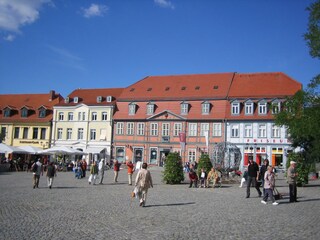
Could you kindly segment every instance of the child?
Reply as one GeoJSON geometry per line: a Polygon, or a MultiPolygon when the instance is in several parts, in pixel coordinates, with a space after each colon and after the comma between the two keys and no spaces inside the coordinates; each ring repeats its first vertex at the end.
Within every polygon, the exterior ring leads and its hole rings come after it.
{"type": "Polygon", "coordinates": [[[201,188],[206,187],[206,182],[207,174],[204,170],[204,168],[201,168],[200,179],[200,186],[201,188]]]}
{"type": "Polygon", "coordinates": [[[243,184],[247,181],[248,173],[247,168],[245,168],[244,171],[243,175],[241,179],[241,182],[239,187],[242,188],[243,184]]]}

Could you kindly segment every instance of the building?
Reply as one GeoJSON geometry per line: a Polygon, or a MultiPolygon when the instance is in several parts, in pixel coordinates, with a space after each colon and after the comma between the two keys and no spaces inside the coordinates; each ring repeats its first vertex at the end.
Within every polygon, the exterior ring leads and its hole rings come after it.
{"type": "Polygon", "coordinates": [[[13,146],[32,146],[42,148],[44,149],[50,147],[52,122],[53,116],[53,106],[63,100],[63,98],[60,94],[56,94],[53,90],[45,94],[8,94],[0,95],[0,121],[1,133],[5,135],[4,142],[5,144],[13,146]]]}
{"type": "Polygon", "coordinates": [[[228,101],[226,115],[227,142],[235,143],[240,148],[242,155],[241,167],[247,165],[249,158],[253,158],[258,164],[262,163],[264,159],[268,159],[273,166],[285,166],[287,159],[287,152],[291,150],[290,144],[285,127],[276,126],[274,123],[274,115],[280,111],[284,110],[284,103],[287,97],[294,95],[297,91],[302,89],[302,85],[285,74],[280,72],[273,73],[236,74],[232,82],[228,96],[228,101]]]}
{"type": "Polygon", "coordinates": [[[102,158],[110,159],[111,146],[112,140],[112,120],[116,105],[116,100],[122,91],[122,88],[106,88],[102,89],[77,89],[67,96],[64,101],[54,107],[52,137],[52,146],[66,146],[80,150],[88,154],[87,157],[88,162],[102,158]]]}
{"type": "Polygon", "coordinates": [[[231,84],[234,77],[234,73],[225,73],[221,74],[203,74],[168,76],[153,76],[147,77],[124,89],[122,93],[117,100],[117,110],[114,115],[113,150],[113,155],[115,159],[121,162],[129,159],[133,162],[142,161],[152,164],[162,165],[166,155],[170,152],[179,152],[182,158],[183,162],[192,162],[198,160],[199,156],[203,153],[209,152],[211,147],[216,143],[224,141],[225,137],[224,121],[227,102],[227,95],[231,84]]]}

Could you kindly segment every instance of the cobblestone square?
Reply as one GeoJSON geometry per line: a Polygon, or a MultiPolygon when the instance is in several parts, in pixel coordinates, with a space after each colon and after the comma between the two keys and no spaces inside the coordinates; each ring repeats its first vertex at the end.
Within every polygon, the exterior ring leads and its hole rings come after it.
{"type": "Polygon", "coordinates": [[[32,173],[20,172],[0,172],[0,239],[170,239],[319,239],[320,215],[320,180],[311,181],[307,187],[298,188],[298,203],[288,204],[288,186],[280,173],[277,180],[278,190],[285,195],[278,206],[260,204],[261,199],[254,188],[251,189],[251,195],[250,199],[245,199],[245,187],[239,188],[238,184],[224,185],[220,188],[211,189],[199,188],[188,188],[187,177],[184,184],[178,185],[167,185],[161,182],[161,174],[162,168],[152,166],[150,170],[153,177],[154,188],[149,190],[146,208],[138,207],[138,199],[131,199],[130,193],[134,187],[128,186],[126,169],[119,172],[119,183],[113,183],[113,171],[107,170],[103,185],[88,185],[88,173],[86,179],[75,179],[73,172],[59,172],[54,181],[52,190],[47,188],[45,175],[40,178],[40,189],[32,189],[32,173]]]}

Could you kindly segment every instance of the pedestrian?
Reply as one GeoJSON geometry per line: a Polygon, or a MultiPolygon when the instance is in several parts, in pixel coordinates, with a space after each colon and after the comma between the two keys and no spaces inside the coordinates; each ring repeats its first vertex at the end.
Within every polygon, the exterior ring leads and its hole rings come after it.
{"type": "Polygon", "coordinates": [[[189,177],[190,183],[189,188],[193,187],[192,186],[193,184],[195,188],[197,188],[198,178],[198,177],[194,169],[191,169],[189,173],[189,177]]]}
{"type": "Polygon", "coordinates": [[[82,178],[85,178],[86,177],[87,163],[84,157],[81,162],[82,176],[82,178]]]}
{"type": "Polygon", "coordinates": [[[130,160],[128,163],[127,161],[127,165],[126,163],[128,169],[127,171],[128,175],[128,179],[129,185],[132,185],[132,177],[134,170],[134,166],[132,162],[130,160]]]}
{"type": "Polygon", "coordinates": [[[287,181],[289,185],[289,189],[290,203],[294,202],[298,202],[297,197],[297,187],[296,185],[298,174],[296,171],[296,162],[292,161],[290,161],[290,166],[287,170],[287,181]]]}
{"type": "Polygon", "coordinates": [[[218,170],[217,170],[213,167],[212,167],[208,174],[207,179],[207,188],[211,187],[210,186],[211,181],[213,183],[213,187],[212,188],[214,189],[216,185],[219,181],[219,175],[218,170]]]}
{"type": "Polygon", "coordinates": [[[257,163],[253,161],[252,157],[249,161],[248,168],[248,176],[246,192],[246,198],[249,198],[250,196],[250,190],[251,184],[253,184],[257,191],[260,198],[262,195],[262,194],[257,183],[259,172],[259,167],[257,163]]]}
{"type": "Polygon", "coordinates": [[[48,186],[51,190],[53,182],[55,176],[57,176],[56,172],[56,168],[54,164],[52,163],[54,162],[50,162],[48,165],[46,170],[47,178],[47,179],[48,186]]]}
{"type": "Polygon", "coordinates": [[[35,163],[34,161],[34,163],[31,167],[33,174],[33,188],[35,189],[36,187],[39,188],[40,175],[44,176],[43,175],[43,167],[41,161],[40,163],[40,159],[39,157],[35,163]]]}
{"type": "Polygon", "coordinates": [[[115,183],[118,182],[118,176],[120,169],[121,163],[117,162],[119,161],[117,159],[114,163],[114,181],[115,183]]]}
{"type": "Polygon", "coordinates": [[[93,163],[90,170],[90,175],[88,180],[90,185],[91,183],[92,181],[94,186],[95,184],[95,183],[98,173],[98,167],[95,160],[94,162],[93,160],[93,163]]]}
{"type": "Polygon", "coordinates": [[[145,207],[146,203],[147,196],[148,190],[151,186],[153,189],[153,184],[151,175],[149,170],[147,170],[147,163],[143,163],[142,165],[142,169],[140,169],[136,177],[135,182],[135,186],[138,190],[139,204],[140,206],[145,207]]]}
{"type": "Polygon", "coordinates": [[[272,205],[276,205],[280,204],[276,202],[274,197],[273,194],[273,190],[275,186],[275,175],[273,171],[273,167],[272,166],[268,166],[264,176],[263,179],[264,184],[263,187],[265,191],[264,196],[262,201],[261,199],[261,203],[266,204],[269,197],[272,202],[272,205]]]}
{"type": "Polygon", "coordinates": [[[98,172],[99,170],[99,175],[100,181],[99,179],[99,184],[103,184],[104,172],[105,163],[104,159],[100,159],[102,160],[99,162],[98,172]]]}
{"type": "Polygon", "coordinates": [[[135,167],[135,168],[138,172],[140,170],[142,166],[142,162],[141,161],[137,161],[135,167]]]}
{"type": "Polygon", "coordinates": [[[243,184],[247,181],[248,175],[248,171],[246,167],[244,170],[243,176],[242,174],[241,182],[239,187],[242,188],[243,184]]]}
{"type": "Polygon", "coordinates": [[[207,174],[204,169],[205,168],[201,168],[200,177],[200,188],[206,187],[206,184],[207,174]]]}
{"type": "Polygon", "coordinates": [[[261,167],[259,173],[259,178],[260,178],[262,183],[261,184],[261,185],[263,189],[263,197],[265,194],[264,184],[264,180],[265,172],[266,172],[269,165],[269,161],[270,160],[266,159],[262,162],[264,163],[261,167]]]}

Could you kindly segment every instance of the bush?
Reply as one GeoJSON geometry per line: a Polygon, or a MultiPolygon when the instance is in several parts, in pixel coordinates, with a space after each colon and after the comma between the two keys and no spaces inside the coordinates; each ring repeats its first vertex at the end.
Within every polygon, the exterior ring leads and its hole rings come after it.
{"type": "Polygon", "coordinates": [[[290,165],[290,161],[294,161],[297,163],[296,166],[296,172],[298,173],[297,182],[297,186],[303,186],[307,184],[308,184],[308,177],[310,166],[304,159],[302,154],[298,153],[290,153],[288,157],[287,164],[287,169],[288,169],[290,165]]]}
{"type": "Polygon", "coordinates": [[[197,171],[198,173],[198,177],[201,172],[201,169],[204,168],[205,172],[208,173],[211,169],[213,165],[212,164],[210,160],[210,158],[208,154],[202,154],[199,159],[197,171]]]}
{"type": "Polygon", "coordinates": [[[169,153],[167,157],[166,158],[164,167],[163,178],[163,182],[165,182],[167,184],[180,184],[183,180],[184,182],[184,176],[182,163],[180,154],[176,152],[174,153],[169,153]]]}

